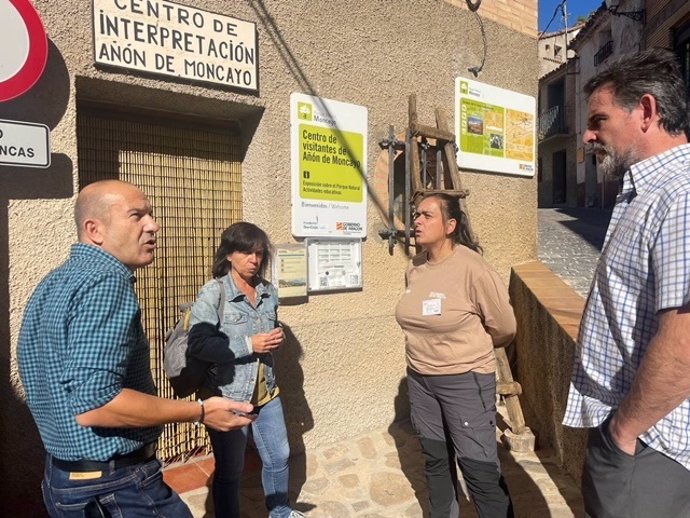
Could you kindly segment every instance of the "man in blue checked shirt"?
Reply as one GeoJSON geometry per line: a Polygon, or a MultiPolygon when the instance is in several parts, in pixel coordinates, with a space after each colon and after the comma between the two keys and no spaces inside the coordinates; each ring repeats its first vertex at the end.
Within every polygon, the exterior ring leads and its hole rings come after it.
{"type": "Polygon", "coordinates": [[[251,405],[214,396],[202,403],[158,398],[149,367],[149,344],[142,328],[140,307],[133,288],[135,270],[153,262],[159,226],[154,219],[150,202],[138,188],[125,182],[109,180],[90,184],[79,193],[75,208],[78,239],[67,261],[47,276],[35,290],[26,308],[18,345],[18,364],[29,407],[36,422],[47,453],[43,484],[44,502],[51,517],[101,516],[142,517],[161,516],[192,518],[189,509],[163,481],[154,449],[163,424],[177,422],[198,422],[217,430],[226,431],[250,424],[251,405]]]}
{"type": "Polygon", "coordinates": [[[625,56],[591,79],[583,88],[589,97],[588,127],[582,139],[591,146],[605,175],[622,178],[622,189],[615,206],[581,324],[571,386],[564,425],[590,428],[582,485],[587,516],[599,518],[690,518],[690,146],[687,139],[688,117],[685,88],[674,53],[660,49],[650,49],[638,54],[625,56]]]}

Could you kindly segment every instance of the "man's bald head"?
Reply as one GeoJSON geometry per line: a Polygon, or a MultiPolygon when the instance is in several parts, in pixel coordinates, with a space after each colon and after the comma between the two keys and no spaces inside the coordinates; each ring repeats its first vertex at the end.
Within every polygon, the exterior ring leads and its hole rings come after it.
{"type": "Polygon", "coordinates": [[[153,217],[151,203],[143,192],[134,185],[118,180],[105,180],[90,184],[79,193],[75,207],[75,220],[77,225],[79,242],[99,247],[132,269],[147,265],[153,260],[156,243],[156,233],[161,229],[153,217]]]}
{"type": "Polygon", "coordinates": [[[104,180],[92,183],[83,188],[78,195],[74,211],[74,217],[77,228],[78,240],[84,243],[84,225],[87,220],[98,220],[107,226],[110,221],[110,215],[113,204],[119,201],[122,197],[124,192],[133,189],[139,191],[137,187],[129,183],[118,180],[104,180]]]}

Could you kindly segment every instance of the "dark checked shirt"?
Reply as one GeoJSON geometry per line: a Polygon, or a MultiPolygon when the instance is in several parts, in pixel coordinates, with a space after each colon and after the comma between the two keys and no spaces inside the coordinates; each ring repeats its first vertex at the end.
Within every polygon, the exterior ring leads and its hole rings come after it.
{"type": "Polygon", "coordinates": [[[150,369],[149,345],[141,325],[141,311],[133,286],[135,279],[132,271],[111,255],[92,245],[75,244],[66,262],[52,272],[39,284],[26,307],[19,337],[17,357],[20,376],[26,393],[28,404],[48,453],[62,460],[87,459],[105,461],[116,455],[126,454],[156,440],[160,434],[160,428],[116,429],[81,427],[74,416],[102,406],[112,400],[125,387],[149,394],[156,393],[150,369]]]}
{"type": "MultiPolygon", "coordinates": [[[[658,315],[660,311],[686,305],[690,300],[690,145],[682,145],[633,165],[625,174],[622,191],[616,202],[581,323],[573,373],[564,424],[575,427],[592,427],[600,425],[628,394],[650,342],[659,328],[658,315]]],[[[690,399],[684,402],[640,436],[646,444],[670,457],[690,469],[690,399]]],[[[671,386],[675,380],[667,380],[671,386]]]]}

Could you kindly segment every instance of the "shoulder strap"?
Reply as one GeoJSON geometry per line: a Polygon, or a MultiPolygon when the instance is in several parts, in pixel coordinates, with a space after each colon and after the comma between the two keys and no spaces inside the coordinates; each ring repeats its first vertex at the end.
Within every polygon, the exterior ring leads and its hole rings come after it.
{"type": "Polygon", "coordinates": [[[217,306],[219,326],[223,323],[222,322],[224,311],[224,307],[226,299],[226,291],[223,279],[218,277],[217,282],[219,283],[220,291],[219,289],[220,294],[220,298],[217,306]]]}

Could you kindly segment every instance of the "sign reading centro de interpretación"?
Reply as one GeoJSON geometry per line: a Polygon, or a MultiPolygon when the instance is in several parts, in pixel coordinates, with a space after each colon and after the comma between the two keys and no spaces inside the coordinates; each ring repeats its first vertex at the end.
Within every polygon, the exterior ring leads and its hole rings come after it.
{"type": "Polygon", "coordinates": [[[93,0],[94,58],[97,64],[112,66],[181,78],[186,80],[217,84],[254,91],[258,90],[258,57],[256,39],[256,24],[165,0],[93,0]]]}
{"type": "Polygon", "coordinates": [[[290,99],[291,121],[292,211],[292,232],[294,236],[317,237],[366,237],[367,227],[367,185],[365,181],[368,119],[368,110],[364,107],[297,93],[293,93],[290,99]]]}

